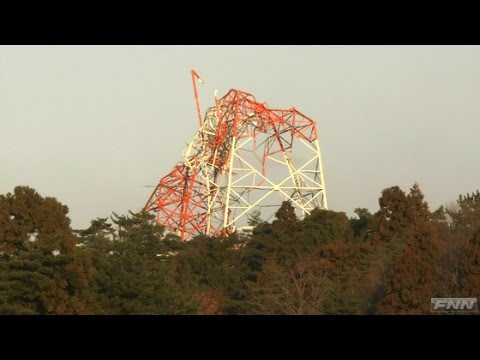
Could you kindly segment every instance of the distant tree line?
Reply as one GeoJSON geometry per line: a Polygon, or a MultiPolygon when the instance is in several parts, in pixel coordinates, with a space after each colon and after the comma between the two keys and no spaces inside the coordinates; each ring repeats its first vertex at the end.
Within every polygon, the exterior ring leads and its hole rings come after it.
{"type": "Polygon", "coordinates": [[[379,210],[373,214],[366,209],[355,209],[355,218],[348,218],[345,213],[316,209],[302,220],[298,219],[291,204],[284,201],[271,224],[263,221],[259,212],[254,212],[249,219],[254,228],[251,234],[236,233],[226,237],[208,237],[201,234],[185,244],[156,223],[153,216],[139,212],[94,219],[88,229],[72,230],[68,216],[68,208],[52,197],[42,197],[32,188],[20,186],[5,195],[0,195],[0,314],[429,314],[431,297],[480,297],[480,192],[460,196],[454,205],[431,211],[418,185],[414,184],[407,194],[396,185],[383,190],[379,199],[379,210]]]}

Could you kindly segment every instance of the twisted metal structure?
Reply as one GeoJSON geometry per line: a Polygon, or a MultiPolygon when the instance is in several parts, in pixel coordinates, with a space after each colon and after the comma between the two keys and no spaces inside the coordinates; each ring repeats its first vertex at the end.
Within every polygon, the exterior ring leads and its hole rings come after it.
{"type": "Polygon", "coordinates": [[[192,77],[200,127],[189,143],[182,162],[178,163],[171,171],[160,180],[144,208],[145,212],[155,212],[157,221],[185,241],[200,233],[211,235],[224,235],[234,231],[246,223],[246,216],[254,209],[260,210],[278,208],[283,200],[289,200],[302,215],[309,214],[316,207],[324,209],[328,208],[317,126],[314,121],[294,108],[286,109],[272,109],[256,100],[253,95],[243,91],[232,89],[219,99],[215,95],[215,105],[208,109],[202,119],[196,83],[201,78],[192,69],[192,77]]]}

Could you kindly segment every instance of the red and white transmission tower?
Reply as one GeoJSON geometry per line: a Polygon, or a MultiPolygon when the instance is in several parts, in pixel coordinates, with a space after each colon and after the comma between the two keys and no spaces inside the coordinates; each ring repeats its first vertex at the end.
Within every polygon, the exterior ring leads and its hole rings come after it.
{"type": "Polygon", "coordinates": [[[171,172],[162,178],[147,202],[144,212],[156,212],[158,222],[177,234],[185,241],[200,233],[211,235],[226,235],[246,224],[246,216],[252,209],[272,211],[280,206],[282,201],[289,200],[302,215],[309,214],[315,208],[327,209],[327,199],[316,123],[293,107],[289,109],[271,109],[264,103],[257,102],[253,95],[239,90],[231,89],[219,100],[215,95],[215,106],[208,109],[202,120],[195,79],[201,80],[196,71],[191,71],[200,127],[189,143],[182,162],[178,163],[171,172]]]}

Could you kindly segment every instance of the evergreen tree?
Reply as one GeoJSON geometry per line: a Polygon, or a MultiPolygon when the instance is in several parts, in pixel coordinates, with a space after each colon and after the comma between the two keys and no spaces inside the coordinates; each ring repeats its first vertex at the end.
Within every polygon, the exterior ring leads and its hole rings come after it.
{"type": "Polygon", "coordinates": [[[299,223],[298,228],[302,231],[301,239],[307,252],[310,253],[316,249],[320,245],[336,240],[352,241],[354,237],[351,224],[345,213],[319,209],[314,209],[311,214],[306,216],[304,220],[299,223]]]}
{"type": "Polygon", "coordinates": [[[261,270],[264,262],[270,257],[274,256],[279,263],[292,262],[302,251],[303,238],[300,234],[301,230],[299,227],[297,218],[293,207],[290,202],[284,201],[275,215],[276,219],[272,224],[263,223],[257,226],[253,231],[252,238],[245,246],[245,255],[243,261],[247,268],[247,278],[254,280],[256,276],[261,270]]]}
{"type": "Polygon", "coordinates": [[[480,298],[480,230],[478,230],[472,237],[465,249],[465,255],[463,263],[463,274],[461,284],[461,288],[459,292],[459,296],[464,297],[475,297],[480,298]]]}
{"type": "Polygon", "coordinates": [[[433,226],[429,223],[423,222],[414,225],[409,238],[406,243],[402,253],[395,261],[392,268],[385,281],[385,296],[380,303],[378,311],[381,314],[427,314],[430,310],[430,299],[437,296],[438,282],[437,274],[439,269],[438,263],[439,253],[438,236],[433,226]]]}
{"type": "Polygon", "coordinates": [[[372,223],[373,236],[372,240],[384,240],[388,241],[395,237],[403,236],[411,224],[410,209],[410,205],[404,192],[397,186],[393,186],[382,191],[382,195],[379,199],[380,210],[375,215],[374,220],[372,223]]]}
{"type": "Polygon", "coordinates": [[[429,210],[428,203],[424,200],[424,196],[419,187],[418,183],[415,183],[410,190],[409,194],[407,195],[407,199],[410,205],[410,222],[413,224],[418,222],[427,221],[431,219],[432,215],[429,210]]]}
{"type": "Polygon", "coordinates": [[[34,190],[28,187],[16,187],[13,192],[0,197],[0,221],[3,225],[0,231],[0,299],[0,313],[68,314],[79,314],[94,311],[96,307],[95,297],[90,290],[90,285],[94,271],[89,254],[76,247],[76,239],[69,225],[68,208],[53,198],[43,198],[34,190]]]}
{"type": "MultiPolygon", "coordinates": [[[[177,296],[179,290],[174,279],[175,275],[175,269],[172,265],[175,252],[171,250],[177,246],[171,244],[179,241],[174,238],[164,236],[164,228],[154,222],[154,216],[142,212],[138,213],[130,212],[128,216],[113,215],[112,221],[118,228],[114,233],[106,259],[101,268],[97,269],[101,274],[97,277],[99,294],[101,295],[103,312],[109,314],[174,314],[179,312],[178,306],[181,302],[181,296],[177,296]]],[[[90,229],[87,234],[94,230],[90,229]]]]}
{"type": "Polygon", "coordinates": [[[365,240],[368,236],[370,232],[370,228],[373,216],[368,209],[364,208],[357,208],[353,211],[358,217],[350,219],[351,226],[353,230],[354,235],[357,240],[361,241],[365,240]]]}
{"type": "Polygon", "coordinates": [[[241,260],[242,249],[237,247],[238,239],[234,234],[228,237],[217,237],[198,236],[188,242],[175,259],[177,274],[177,280],[183,291],[189,297],[190,311],[194,313],[205,314],[234,314],[243,312],[244,290],[241,260]]]}

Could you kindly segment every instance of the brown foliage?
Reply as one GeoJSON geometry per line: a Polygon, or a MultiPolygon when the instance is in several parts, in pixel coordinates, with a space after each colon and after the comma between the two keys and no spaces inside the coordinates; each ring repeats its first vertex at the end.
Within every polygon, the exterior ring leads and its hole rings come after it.
{"type": "Polygon", "coordinates": [[[463,275],[461,291],[461,297],[475,297],[480,298],[480,230],[478,230],[469,242],[465,250],[465,255],[463,263],[463,275]]]}
{"type": "Polygon", "coordinates": [[[198,315],[222,315],[222,309],[224,302],[224,296],[222,292],[218,290],[212,289],[206,291],[201,294],[200,299],[200,303],[198,309],[198,315]]]}
{"type": "Polygon", "coordinates": [[[402,252],[395,261],[391,271],[386,280],[385,287],[386,295],[378,306],[378,314],[424,314],[429,313],[429,309],[430,299],[437,295],[438,282],[437,277],[438,269],[439,249],[438,236],[434,227],[426,222],[416,224],[413,228],[402,252]]]}

